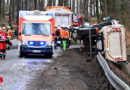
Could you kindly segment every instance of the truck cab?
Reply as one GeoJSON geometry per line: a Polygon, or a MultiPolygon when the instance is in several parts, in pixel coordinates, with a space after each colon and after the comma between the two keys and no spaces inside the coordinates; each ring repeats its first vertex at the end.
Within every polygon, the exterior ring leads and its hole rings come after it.
{"type": "Polygon", "coordinates": [[[19,56],[22,57],[29,54],[29,55],[32,54],[43,55],[52,57],[53,53],[53,45],[52,34],[54,31],[55,21],[53,13],[48,13],[41,11],[20,11],[19,14],[19,28],[18,32],[19,36],[18,48],[19,52],[19,56]]]}
{"type": "Polygon", "coordinates": [[[73,20],[72,24],[73,22],[73,27],[77,27],[83,25],[83,16],[79,15],[73,15],[73,20]]]}

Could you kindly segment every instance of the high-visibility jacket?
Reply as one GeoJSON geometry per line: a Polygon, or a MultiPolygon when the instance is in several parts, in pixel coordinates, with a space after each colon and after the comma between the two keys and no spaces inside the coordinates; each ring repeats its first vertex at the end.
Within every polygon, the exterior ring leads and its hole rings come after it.
{"type": "Polygon", "coordinates": [[[72,32],[69,32],[69,40],[72,40],[72,32]]]}
{"type": "Polygon", "coordinates": [[[63,40],[64,36],[64,31],[61,27],[60,32],[60,36],[63,40]]]}
{"type": "Polygon", "coordinates": [[[67,30],[65,30],[65,39],[69,39],[69,31],[67,30]]]}
{"type": "Polygon", "coordinates": [[[66,33],[64,29],[63,34],[63,38],[66,39],[66,33]]]}

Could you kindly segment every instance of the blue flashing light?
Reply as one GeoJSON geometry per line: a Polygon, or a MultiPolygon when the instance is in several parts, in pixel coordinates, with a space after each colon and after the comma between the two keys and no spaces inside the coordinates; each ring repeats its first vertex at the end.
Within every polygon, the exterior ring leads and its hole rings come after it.
{"type": "Polygon", "coordinates": [[[34,41],[30,41],[27,43],[31,46],[34,46],[34,41]]]}
{"type": "Polygon", "coordinates": [[[40,46],[45,46],[46,42],[42,41],[39,42],[40,46]]]}
{"type": "Polygon", "coordinates": [[[31,46],[45,46],[46,44],[46,42],[44,41],[28,41],[28,45],[31,46]]]}

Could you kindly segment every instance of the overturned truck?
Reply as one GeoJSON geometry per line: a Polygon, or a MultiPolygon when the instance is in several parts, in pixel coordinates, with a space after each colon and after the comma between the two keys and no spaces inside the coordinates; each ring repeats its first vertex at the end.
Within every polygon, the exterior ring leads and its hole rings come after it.
{"type": "Polygon", "coordinates": [[[89,27],[81,28],[80,27],[77,31],[78,39],[83,40],[84,45],[87,51],[89,56],[95,55],[99,52],[101,52],[105,57],[107,59],[114,62],[122,61],[126,61],[127,60],[126,49],[125,34],[125,30],[123,25],[115,23],[112,21],[108,21],[110,22],[105,22],[97,25],[93,25],[89,27]]]}

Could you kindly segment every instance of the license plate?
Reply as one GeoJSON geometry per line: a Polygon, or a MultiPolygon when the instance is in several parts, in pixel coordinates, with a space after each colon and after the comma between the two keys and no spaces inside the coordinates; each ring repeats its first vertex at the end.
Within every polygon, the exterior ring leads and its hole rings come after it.
{"type": "Polygon", "coordinates": [[[61,44],[61,41],[57,41],[57,44],[61,44]]]}
{"type": "Polygon", "coordinates": [[[34,53],[40,53],[42,51],[40,50],[33,50],[34,53]]]}

